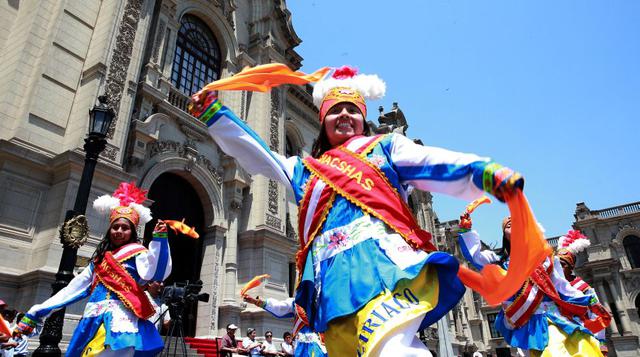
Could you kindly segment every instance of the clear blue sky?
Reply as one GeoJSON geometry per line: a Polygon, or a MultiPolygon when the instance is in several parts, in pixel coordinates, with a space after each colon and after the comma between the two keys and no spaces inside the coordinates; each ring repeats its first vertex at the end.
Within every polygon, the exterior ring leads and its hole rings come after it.
{"type": "MultiPolygon", "coordinates": [[[[369,103],[370,120],[376,120],[379,104],[389,109],[394,101],[398,101],[410,124],[408,136],[422,139],[425,144],[488,156],[523,173],[526,179],[525,191],[537,217],[550,236],[563,234],[570,228],[576,203],[584,202],[593,210],[640,200],[640,1],[381,1],[288,0],[287,5],[292,13],[294,28],[303,42],[296,50],[304,57],[302,70],[311,71],[323,66],[355,65],[363,73],[376,73],[387,82],[387,96],[381,100],[369,103]]],[[[485,240],[499,244],[500,221],[508,212],[506,206],[495,203],[478,211],[473,222],[485,240]]],[[[467,203],[436,194],[435,207],[441,221],[457,218],[467,203]]]]}

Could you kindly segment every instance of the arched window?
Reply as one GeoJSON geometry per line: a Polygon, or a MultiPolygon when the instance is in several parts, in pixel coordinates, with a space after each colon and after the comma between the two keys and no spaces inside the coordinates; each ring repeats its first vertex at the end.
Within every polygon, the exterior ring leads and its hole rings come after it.
{"type": "Polygon", "coordinates": [[[623,238],[623,243],[627,257],[628,258],[632,268],[640,268],[640,238],[634,235],[630,235],[623,238]]]}
{"type": "Polygon", "coordinates": [[[207,84],[220,77],[220,63],[221,57],[219,45],[214,35],[204,22],[198,18],[192,15],[184,15],[181,20],[181,26],[178,33],[171,78],[173,85],[186,94],[190,95],[198,91],[207,84]]]}
{"type": "Polygon", "coordinates": [[[290,136],[286,136],[285,142],[286,141],[285,153],[286,157],[296,156],[297,155],[297,151],[292,141],[289,137],[290,136]]]}

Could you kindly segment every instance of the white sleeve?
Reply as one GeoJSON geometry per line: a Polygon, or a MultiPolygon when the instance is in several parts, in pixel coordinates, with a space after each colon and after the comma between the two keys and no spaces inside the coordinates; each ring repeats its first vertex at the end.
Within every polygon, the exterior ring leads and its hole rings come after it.
{"type": "Polygon", "coordinates": [[[288,318],[293,317],[294,310],[293,305],[294,307],[294,298],[289,298],[285,300],[277,300],[272,298],[268,298],[265,305],[264,309],[272,314],[276,317],[281,318],[288,318]]]}
{"type": "Polygon", "coordinates": [[[137,271],[141,279],[148,281],[162,281],[168,277],[172,269],[172,263],[168,239],[166,237],[161,237],[154,233],[154,237],[150,243],[147,251],[139,254],[135,258],[137,271]]]}
{"type": "Polygon", "coordinates": [[[251,174],[259,174],[278,181],[286,185],[290,185],[293,177],[294,170],[300,159],[295,156],[288,159],[270,149],[264,141],[244,122],[233,113],[233,112],[223,105],[215,116],[215,120],[208,122],[210,135],[222,150],[228,155],[237,160],[241,167],[251,174]]]}
{"type": "Polygon", "coordinates": [[[93,278],[93,263],[91,263],[79,274],[72,279],[67,286],[41,304],[34,305],[27,313],[27,314],[40,320],[48,315],[52,312],[67,306],[84,298],[89,295],[93,278]]]}
{"type": "Polygon", "coordinates": [[[478,269],[482,269],[485,265],[499,262],[500,258],[496,253],[490,250],[482,250],[482,244],[479,236],[477,232],[473,230],[462,233],[459,234],[460,249],[464,257],[478,269]]]}
{"type": "Polygon", "coordinates": [[[553,270],[551,276],[552,281],[558,293],[562,294],[569,297],[581,298],[585,296],[582,292],[570,284],[570,282],[565,278],[559,258],[555,255],[553,258],[553,270]]]}
{"type": "Polygon", "coordinates": [[[476,199],[483,194],[482,183],[482,172],[490,160],[476,155],[456,152],[440,148],[419,145],[402,135],[392,134],[392,146],[390,152],[392,160],[403,184],[408,184],[424,191],[437,192],[468,200],[476,199]]]}

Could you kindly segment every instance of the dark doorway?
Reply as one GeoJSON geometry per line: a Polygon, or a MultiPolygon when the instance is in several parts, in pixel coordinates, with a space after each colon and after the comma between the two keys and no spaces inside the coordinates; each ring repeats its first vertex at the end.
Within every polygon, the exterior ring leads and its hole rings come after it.
{"type": "MultiPolygon", "coordinates": [[[[155,202],[150,206],[154,219],[145,226],[145,240],[150,239],[153,229],[158,219],[185,220],[185,224],[195,228],[198,233],[202,234],[204,226],[204,215],[201,200],[191,184],[183,178],[175,174],[169,173],[164,173],[157,178],[151,186],[147,197],[155,202]]],[[[202,239],[193,239],[181,234],[176,234],[170,230],[169,235],[169,243],[171,251],[172,265],[172,271],[170,275],[165,281],[165,286],[177,283],[194,282],[199,279],[202,260],[202,239]]],[[[189,304],[190,308],[186,309],[183,318],[185,336],[194,336],[197,311],[197,303],[189,304]]]]}

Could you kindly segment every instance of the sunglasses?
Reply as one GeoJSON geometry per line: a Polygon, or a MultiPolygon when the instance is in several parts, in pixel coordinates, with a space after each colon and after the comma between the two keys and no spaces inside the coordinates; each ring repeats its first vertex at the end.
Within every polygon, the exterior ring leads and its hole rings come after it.
{"type": "Polygon", "coordinates": [[[264,337],[268,337],[266,338],[272,337],[272,335],[267,335],[264,337]]]}

